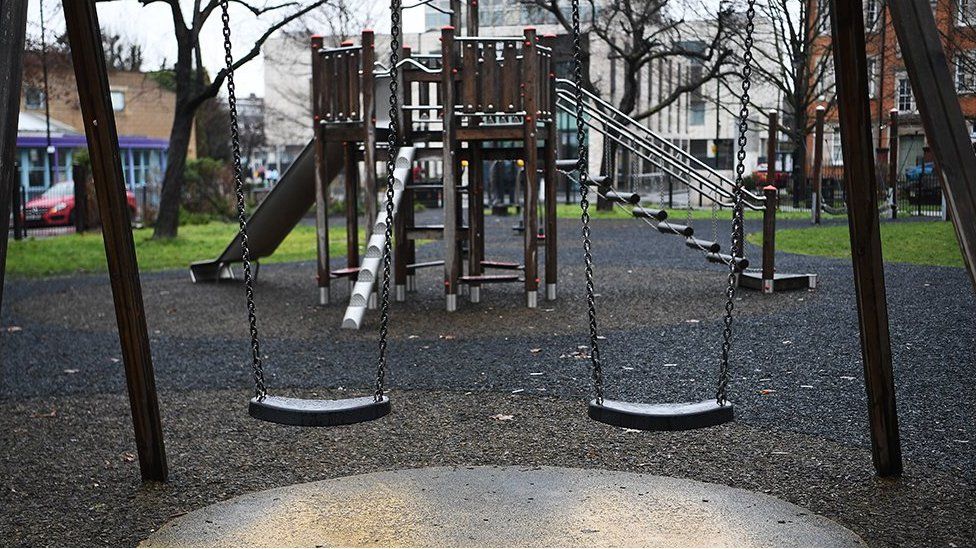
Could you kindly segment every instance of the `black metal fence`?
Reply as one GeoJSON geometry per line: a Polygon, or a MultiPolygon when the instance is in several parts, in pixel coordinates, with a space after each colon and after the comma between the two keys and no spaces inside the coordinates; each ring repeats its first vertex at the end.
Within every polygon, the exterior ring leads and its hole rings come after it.
{"type": "MultiPolygon", "coordinates": [[[[886,179],[879,178],[878,184],[879,210],[893,216],[944,217],[944,203],[941,186],[937,176],[933,174],[922,174],[915,177],[902,176],[897,180],[896,185],[890,185],[886,179]]],[[[793,179],[779,182],[779,202],[781,211],[810,211],[812,205],[813,183],[808,178],[799,189],[793,179]]],[[[841,173],[823,178],[821,189],[821,202],[824,212],[842,214],[846,211],[846,196],[841,173]]]]}
{"type": "MultiPolygon", "coordinates": [[[[93,186],[86,168],[75,165],[69,180],[56,182],[48,187],[41,189],[17,187],[12,197],[10,224],[10,235],[17,240],[29,237],[49,237],[97,229],[99,225],[99,216],[93,186]]],[[[160,187],[159,183],[147,183],[127,189],[127,200],[133,225],[150,224],[155,218],[159,203],[160,187]]]]}

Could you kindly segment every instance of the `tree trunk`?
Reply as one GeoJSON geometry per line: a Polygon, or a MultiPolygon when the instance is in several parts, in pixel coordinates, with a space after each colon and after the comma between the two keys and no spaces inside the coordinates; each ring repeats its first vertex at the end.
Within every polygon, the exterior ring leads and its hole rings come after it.
{"type": "Polygon", "coordinates": [[[170,135],[169,148],[167,154],[167,165],[162,185],[158,215],[154,229],[154,239],[176,238],[178,232],[183,180],[194,119],[193,110],[177,107],[170,135]]]}

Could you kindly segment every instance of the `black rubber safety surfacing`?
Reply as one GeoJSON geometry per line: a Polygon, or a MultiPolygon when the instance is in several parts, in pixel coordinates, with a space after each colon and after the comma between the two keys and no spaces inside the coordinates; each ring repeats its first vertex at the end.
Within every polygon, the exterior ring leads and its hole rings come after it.
{"type": "Polygon", "coordinates": [[[355,424],[375,420],[385,416],[391,412],[391,403],[389,397],[384,396],[378,401],[372,396],[335,400],[304,399],[268,396],[261,400],[252,397],[249,404],[249,414],[256,419],[284,425],[311,427],[326,427],[355,424]]]}
{"type": "Polygon", "coordinates": [[[678,431],[712,427],[733,421],[734,417],[733,407],[730,402],[721,407],[715,399],[698,402],[683,403],[649,404],[609,400],[604,400],[602,405],[593,400],[589,403],[588,414],[591,419],[614,426],[645,431],[678,431]]]}

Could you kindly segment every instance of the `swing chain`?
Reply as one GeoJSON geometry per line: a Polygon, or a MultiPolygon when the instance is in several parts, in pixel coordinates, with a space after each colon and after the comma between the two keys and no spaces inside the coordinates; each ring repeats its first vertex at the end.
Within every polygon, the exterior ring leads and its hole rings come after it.
{"type": "Polygon", "coordinates": [[[721,362],[716,398],[718,404],[723,407],[727,402],[728,385],[730,380],[730,369],[729,360],[732,342],[732,326],[735,303],[737,270],[736,259],[744,254],[743,230],[743,221],[744,179],[748,125],[753,54],[753,37],[755,25],[755,0],[748,0],[747,4],[741,87],[742,91],[738,127],[738,147],[735,184],[734,189],[731,260],[729,262],[729,274],[726,294],[727,300],[725,310],[721,362]]]}
{"type": "Polygon", "coordinates": [[[237,214],[239,223],[244,281],[251,348],[252,371],[255,388],[255,397],[259,400],[264,400],[267,396],[268,391],[265,383],[258,331],[254,293],[254,286],[247,228],[247,218],[237,106],[229,11],[229,0],[221,0],[220,4],[223,29],[225,66],[227,87],[234,175],[237,204],[237,214]]]}
{"type": "Polygon", "coordinates": [[[582,240],[584,256],[590,341],[590,354],[592,369],[592,378],[597,404],[603,404],[604,397],[603,374],[599,347],[591,237],[588,192],[589,175],[588,170],[588,150],[583,91],[582,50],[580,0],[572,0],[574,80],[576,97],[576,116],[579,156],[577,167],[579,174],[579,185],[582,231],[582,240]]]}
{"type": "Polygon", "coordinates": [[[397,67],[399,62],[401,15],[402,0],[391,0],[391,16],[390,89],[389,110],[390,125],[388,141],[385,237],[383,256],[383,272],[380,309],[381,313],[379,341],[379,351],[374,398],[377,402],[383,398],[385,390],[385,377],[387,366],[389,321],[390,311],[390,282],[392,267],[392,250],[395,186],[395,176],[396,160],[399,153],[400,129],[399,88],[397,67]]]}

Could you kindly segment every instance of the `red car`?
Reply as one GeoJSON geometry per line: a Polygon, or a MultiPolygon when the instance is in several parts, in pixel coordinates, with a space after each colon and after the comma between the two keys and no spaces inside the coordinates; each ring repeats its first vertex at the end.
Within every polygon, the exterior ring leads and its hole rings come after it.
{"type": "MultiPolygon", "coordinates": [[[[75,199],[74,194],[74,183],[70,181],[64,181],[56,184],[45,191],[41,196],[29,201],[25,204],[22,219],[26,227],[45,227],[66,226],[74,224],[73,212],[75,199]]],[[[131,216],[135,216],[136,210],[136,197],[130,190],[126,194],[131,216]]]]}

